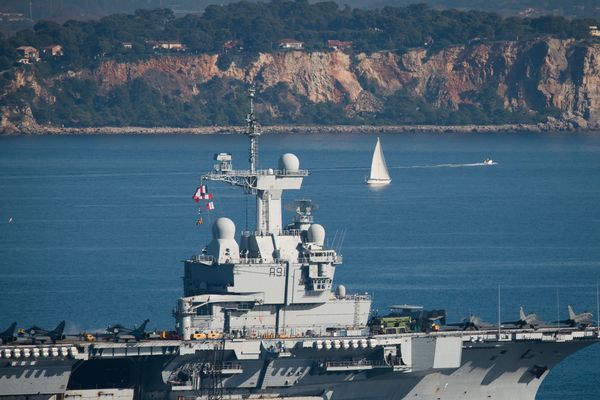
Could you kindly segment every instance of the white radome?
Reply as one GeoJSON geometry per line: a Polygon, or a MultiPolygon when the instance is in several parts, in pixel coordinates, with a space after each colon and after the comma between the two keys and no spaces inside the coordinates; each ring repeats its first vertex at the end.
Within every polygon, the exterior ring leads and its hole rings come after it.
{"type": "Polygon", "coordinates": [[[279,169],[283,171],[289,171],[291,172],[298,171],[300,166],[300,162],[297,156],[291,153],[285,153],[280,157],[279,162],[279,169]]]}
{"type": "Polygon", "coordinates": [[[324,244],[325,236],[325,230],[323,226],[319,224],[312,224],[309,228],[307,232],[308,240],[310,243],[314,243],[321,246],[324,244]]]}
{"type": "Polygon", "coordinates": [[[230,219],[225,217],[220,217],[214,222],[212,230],[213,230],[213,234],[214,238],[219,239],[233,239],[235,236],[235,226],[234,222],[230,219]]]}

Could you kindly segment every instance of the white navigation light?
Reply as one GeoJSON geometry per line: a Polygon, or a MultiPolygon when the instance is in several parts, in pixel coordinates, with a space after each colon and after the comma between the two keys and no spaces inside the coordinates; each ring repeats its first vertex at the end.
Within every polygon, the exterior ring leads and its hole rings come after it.
{"type": "Polygon", "coordinates": [[[235,226],[234,222],[230,219],[225,217],[219,217],[215,222],[212,229],[213,233],[213,237],[216,239],[233,239],[235,236],[235,226]]]}
{"type": "Polygon", "coordinates": [[[280,157],[279,162],[279,170],[286,172],[294,172],[298,171],[300,166],[300,162],[297,156],[291,153],[285,153],[280,157]]]}
{"type": "Polygon", "coordinates": [[[318,224],[312,224],[309,228],[307,232],[308,240],[310,243],[314,243],[320,246],[323,246],[325,239],[325,230],[322,225],[318,224]]]}

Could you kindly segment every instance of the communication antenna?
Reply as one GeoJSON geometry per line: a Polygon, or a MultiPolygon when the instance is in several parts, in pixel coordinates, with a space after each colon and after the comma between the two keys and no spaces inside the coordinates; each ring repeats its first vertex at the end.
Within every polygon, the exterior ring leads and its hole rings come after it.
{"type": "Polygon", "coordinates": [[[556,298],[557,310],[556,308],[557,316],[557,330],[560,330],[560,315],[559,308],[560,310],[559,295],[559,290],[557,287],[556,292],[556,298]]]}
{"type": "Polygon", "coordinates": [[[256,92],[255,86],[253,84],[248,91],[248,95],[250,100],[250,111],[247,115],[246,121],[247,123],[247,129],[246,133],[250,139],[250,146],[249,155],[250,169],[251,173],[255,173],[258,163],[258,136],[260,136],[261,132],[255,117],[254,114],[254,105],[253,103],[256,92]]]}
{"type": "Polygon", "coordinates": [[[600,337],[600,293],[598,290],[598,281],[596,281],[596,328],[598,329],[598,333],[596,335],[600,337]]]}
{"type": "Polygon", "coordinates": [[[498,340],[500,340],[501,328],[501,291],[500,284],[498,284],[498,289],[497,293],[498,301],[498,340]]]}
{"type": "Polygon", "coordinates": [[[342,231],[338,247],[339,248],[335,251],[339,254],[341,254],[342,249],[345,239],[347,231],[348,230],[344,228],[342,231]]]}
{"type": "Polygon", "coordinates": [[[336,230],[333,237],[331,241],[331,248],[336,249],[336,245],[338,233],[338,229],[336,229],[336,230]]]}

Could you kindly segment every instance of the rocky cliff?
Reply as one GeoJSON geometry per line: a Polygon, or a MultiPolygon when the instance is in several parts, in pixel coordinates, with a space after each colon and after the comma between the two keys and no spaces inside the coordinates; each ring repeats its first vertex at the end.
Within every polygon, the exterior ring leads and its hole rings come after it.
{"type": "MultiPolygon", "coordinates": [[[[98,107],[109,107],[119,93],[118,89],[140,81],[167,107],[193,105],[196,114],[203,115],[211,121],[207,110],[223,96],[236,96],[245,83],[254,82],[261,96],[261,111],[279,123],[324,123],[318,120],[302,119],[304,114],[326,106],[343,115],[344,123],[369,124],[383,119],[389,123],[427,123],[427,114],[436,114],[439,109],[454,118],[467,110],[474,117],[468,123],[486,123],[490,113],[502,114],[503,122],[546,121],[548,128],[600,128],[600,45],[569,40],[541,39],[533,42],[500,42],[449,48],[435,53],[422,49],[414,49],[402,54],[387,52],[351,55],[341,52],[282,52],[250,56],[228,55],[168,56],[130,63],[106,61],[93,70],[73,71],[40,79],[33,70],[19,70],[11,84],[5,89],[4,97],[9,98],[28,88],[29,96],[23,101],[1,107],[1,128],[6,132],[43,130],[38,124],[86,126],[85,120],[53,117],[53,107],[59,107],[65,97],[71,98],[71,107],[88,107],[88,114],[98,112],[98,107]],[[86,91],[94,90],[94,99],[88,101],[86,91]],[[86,82],[86,85],[74,85],[74,81],[86,82]]],[[[202,124],[200,120],[191,120],[179,126],[202,124]]],[[[231,116],[231,122],[243,120],[243,115],[231,116]]]]}

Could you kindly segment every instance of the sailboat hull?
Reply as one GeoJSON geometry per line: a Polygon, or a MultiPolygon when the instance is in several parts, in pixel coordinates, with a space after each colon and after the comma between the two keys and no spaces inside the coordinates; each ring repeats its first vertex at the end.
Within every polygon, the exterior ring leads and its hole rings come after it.
{"type": "Polygon", "coordinates": [[[368,185],[373,186],[383,186],[387,185],[391,183],[391,179],[367,179],[366,182],[368,185]]]}

